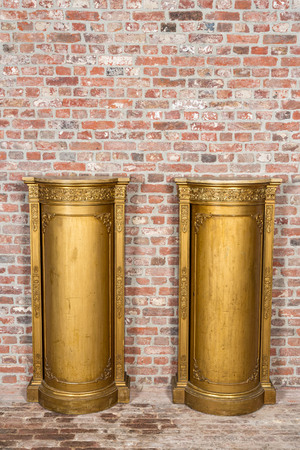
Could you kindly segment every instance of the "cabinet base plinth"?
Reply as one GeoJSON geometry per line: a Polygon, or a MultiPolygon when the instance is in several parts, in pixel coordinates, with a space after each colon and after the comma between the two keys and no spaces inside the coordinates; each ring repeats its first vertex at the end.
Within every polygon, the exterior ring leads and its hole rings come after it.
{"type": "Polygon", "coordinates": [[[276,391],[271,381],[268,383],[262,383],[262,386],[264,390],[264,404],[275,404],[276,402],[276,391]]]}
{"type": "Polygon", "coordinates": [[[260,385],[255,389],[242,394],[215,394],[209,393],[193,386],[189,383],[186,388],[185,395],[185,403],[191,408],[208,414],[221,415],[241,415],[250,413],[255,411],[262,407],[264,403],[264,390],[260,385]]]}
{"type": "Polygon", "coordinates": [[[117,381],[116,384],[118,391],[118,402],[121,403],[129,403],[130,399],[130,378],[125,372],[124,382],[122,383],[117,381]]]}
{"type": "Polygon", "coordinates": [[[118,391],[116,385],[113,384],[106,388],[91,392],[79,393],[60,391],[54,389],[50,387],[43,381],[43,382],[40,386],[38,393],[38,402],[45,408],[57,412],[65,414],[85,414],[97,412],[109,408],[118,402],[118,391]]]}
{"type": "Polygon", "coordinates": [[[172,399],[173,403],[178,404],[184,404],[185,402],[185,391],[186,385],[182,385],[182,386],[178,384],[177,376],[173,376],[171,381],[172,389],[172,399]]]}
{"type": "Polygon", "coordinates": [[[34,381],[32,378],[27,388],[27,401],[30,402],[38,402],[38,391],[41,384],[41,381],[34,381]]]}

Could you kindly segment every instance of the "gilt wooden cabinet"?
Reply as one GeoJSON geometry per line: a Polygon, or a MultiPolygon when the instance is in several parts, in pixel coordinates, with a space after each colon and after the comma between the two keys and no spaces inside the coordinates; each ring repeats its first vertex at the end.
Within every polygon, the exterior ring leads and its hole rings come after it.
{"type": "Polygon", "coordinates": [[[47,409],[63,413],[78,414],[94,412],[108,408],[117,402],[129,402],[129,380],[124,370],[124,211],[127,178],[40,178],[24,177],[24,181],[29,187],[31,250],[33,345],[33,377],[27,389],[27,401],[38,402],[47,409]]]}
{"type": "Polygon", "coordinates": [[[276,393],[269,378],[270,342],[270,331],[272,307],[272,267],[275,191],[281,180],[275,179],[221,180],[195,179],[176,179],[180,203],[179,331],[178,375],[173,379],[173,402],[185,403],[192,408],[207,413],[223,415],[234,415],[250,413],[265,404],[275,403],[276,393]]]}

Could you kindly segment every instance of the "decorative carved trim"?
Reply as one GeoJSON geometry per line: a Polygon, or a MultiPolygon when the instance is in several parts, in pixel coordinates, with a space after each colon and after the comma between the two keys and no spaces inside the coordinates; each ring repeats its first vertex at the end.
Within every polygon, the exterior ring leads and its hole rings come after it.
{"type": "Polygon", "coordinates": [[[126,197],[126,186],[124,185],[116,185],[115,188],[114,192],[114,196],[116,200],[122,200],[124,201],[126,197]]]}
{"type": "Polygon", "coordinates": [[[95,213],[94,217],[99,220],[106,226],[108,234],[109,233],[111,233],[111,228],[112,224],[111,217],[111,213],[107,212],[107,213],[98,214],[97,216],[95,213]]]}
{"type": "Polygon", "coordinates": [[[201,381],[205,381],[209,383],[213,383],[210,381],[205,377],[204,377],[198,366],[196,359],[194,357],[193,362],[193,375],[196,380],[201,381]]]}
{"type": "Polygon", "coordinates": [[[247,201],[256,201],[265,200],[266,196],[266,188],[229,188],[223,189],[207,187],[191,187],[190,194],[191,201],[236,201],[240,202],[247,201]]]}
{"type": "Polygon", "coordinates": [[[272,230],[273,222],[273,206],[271,205],[267,205],[266,208],[266,229],[269,234],[272,230]]]}
{"type": "Polygon", "coordinates": [[[181,205],[180,209],[181,217],[181,226],[182,232],[186,233],[188,231],[189,217],[189,205],[181,205]]]}
{"type": "Polygon", "coordinates": [[[121,267],[122,266],[118,266],[116,274],[116,301],[117,319],[121,319],[123,315],[123,308],[124,288],[124,282],[123,271],[121,267]]]}
{"type": "Polygon", "coordinates": [[[123,359],[121,355],[119,353],[116,357],[116,378],[118,379],[122,379],[124,378],[123,367],[123,359]]]}
{"type": "Polygon", "coordinates": [[[261,214],[257,214],[253,216],[251,216],[255,218],[257,226],[258,226],[260,233],[261,234],[263,234],[264,224],[263,215],[261,214]]]}
{"type": "Polygon", "coordinates": [[[59,383],[72,384],[92,384],[109,379],[112,375],[112,366],[111,359],[109,356],[106,366],[100,376],[93,380],[80,383],[76,382],[69,382],[65,380],[61,379],[58,379],[53,373],[48,362],[46,356],[45,358],[45,376],[50,380],[54,380],[59,383]]]}
{"type": "Polygon", "coordinates": [[[38,230],[39,218],[39,209],[38,204],[31,204],[30,207],[31,217],[31,221],[32,231],[36,232],[38,230]]]}
{"type": "Polygon", "coordinates": [[[277,186],[267,186],[266,191],[266,200],[275,200],[275,197],[277,186]]]}
{"type": "Polygon", "coordinates": [[[269,357],[267,356],[263,356],[262,361],[262,378],[264,379],[268,379],[269,373],[269,357]]]}
{"type": "Polygon", "coordinates": [[[32,280],[32,296],[33,314],[35,318],[39,318],[40,316],[41,311],[40,290],[40,273],[38,265],[33,267],[32,280]]]}
{"type": "Polygon", "coordinates": [[[202,373],[198,366],[197,361],[194,357],[193,362],[193,375],[195,379],[202,382],[204,381],[208,383],[217,385],[220,384],[229,386],[246,384],[256,380],[259,378],[259,358],[257,358],[256,364],[252,372],[246,381],[241,382],[237,383],[220,383],[214,382],[206,378],[202,373]]]}
{"type": "Polygon", "coordinates": [[[180,201],[185,200],[190,200],[190,187],[188,186],[184,186],[178,185],[178,193],[180,201]]]}
{"type": "Polygon", "coordinates": [[[28,184],[29,196],[29,200],[36,199],[39,197],[39,188],[37,184],[28,184]]]}
{"type": "Polygon", "coordinates": [[[181,271],[180,280],[180,316],[182,319],[186,319],[187,315],[188,303],[188,271],[187,267],[183,267],[181,271]]]}
{"type": "Polygon", "coordinates": [[[187,357],[186,355],[182,355],[180,359],[180,371],[181,377],[186,379],[188,375],[187,374],[187,357]]]}
{"type": "Polygon", "coordinates": [[[42,379],[42,358],[41,354],[37,353],[38,354],[34,355],[34,363],[33,367],[34,377],[36,379],[42,379]]]}
{"type": "Polygon", "coordinates": [[[264,296],[263,300],[264,310],[264,317],[265,319],[269,319],[271,315],[272,301],[272,271],[270,267],[265,268],[264,279],[264,296]]]}
{"type": "Polygon", "coordinates": [[[65,201],[79,202],[86,201],[110,201],[114,200],[114,187],[100,186],[98,188],[82,187],[81,188],[75,187],[65,187],[47,186],[39,185],[39,196],[40,200],[65,201]]]}
{"type": "Polygon", "coordinates": [[[123,205],[116,205],[116,228],[118,232],[122,232],[124,224],[124,218],[123,209],[123,205]]]}
{"type": "Polygon", "coordinates": [[[196,213],[195,216],[195,222],[194,224],[195,228],[195,232],[198,233],[200,226],[202,226],[205,222],[208,219],[212,217],[212,214],[208,214],[196,213]]]}
{"type": "Polygon", "coordinates": [[[44,234],[46,231],[47,227],[50,222],[55,216],[57,214],[53,213],[42,213],[42,233],[44,234]]]}
{"type": "Polygon", "coordinates": [[[259,376],[259,358],[257,358],[256,366],[255,367],[252,373],[249,377],[246,382],[247,383],[257,380],[259,376]]]}

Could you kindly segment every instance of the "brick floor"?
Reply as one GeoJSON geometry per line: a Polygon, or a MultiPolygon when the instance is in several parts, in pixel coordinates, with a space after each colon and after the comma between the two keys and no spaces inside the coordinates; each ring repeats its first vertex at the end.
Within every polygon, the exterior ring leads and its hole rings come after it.
{"type": "Polygon", "coordinates": [[[282,388],[277,391],[278,404],[265,406],[260,410],[250,415],[235,417],[210,416],[194,411],[183,405],[174,405],[171,401],[171,390],[162,388],[149,388],[141,390],[133,389],[129,405],[118,405],[108,410],[94,414],[78,416],[63,415],[46,411],[38,404],[25,403],[24,399],[20,393],[9,391],[4,392],[0,402],[0,449],[43,449],[47,448],[68,449],[195,449],[204,449],[208,450],[223,449],[247,450],[254,449],[300,449],[300,389],[282,388]]]}

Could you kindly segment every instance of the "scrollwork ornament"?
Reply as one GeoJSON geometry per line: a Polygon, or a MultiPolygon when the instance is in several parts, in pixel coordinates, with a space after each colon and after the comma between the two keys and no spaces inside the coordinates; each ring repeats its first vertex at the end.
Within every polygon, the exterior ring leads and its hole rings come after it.
{"type": "Polygon", "coordinates": [[[264,295],[263,299],[264,311],[264,317],[266,320],[270,318],[271,314],[272,298],[272,271],[270,267],[267,267],[265,271],[264,278],[264,295]]]}
{"type": "Polygon", "coordinates": [[[118,232],[122,232],[124,224],[124,218],[123,209],[123,205],[116,205],[116,228],[118,232]]]}
{"type": "Polygon", "coordinates": [[[266,229],[269,234],[272,230],[273,222],[273,206],[271,205],[267,205],[266,210],[266,229]]]}
{"type": "Polygon", "coordinates": [[[116,302],[117,318],[120,319],[122,318],[123,314],[124,292],[124,282],[123,271],[121,267],[122,266],[118,266],[116,276],[116,302]]]}
{"type": "Polygon", "coordinates": [[[41,201],[54,201],[58,202],[62,201],[66,202],[71,201],[69,202],[100,201],[110,201],[114,200],[114,191],[113,187],[101,186],[97,188],[83,187],[80,188],[76,187],[67,187],[47,186],[39,185],[39,197],[41,201]]]}
{"type": "Polygon", "coordinates": [[[34,199],[36,200],[39,196],[39,188],[37,184],[28,184],[29,195],[29,199],[31,200],[34,199]]]}
{"type": "Polygon", "coordinates": [[[124,201],[126,197],[126,186],[124,185],[116,185],[115,188],[115,199],[118,200],[122,200],[124,201]]]}
{"type": "Polygon", "coordinates": [[[264,223],[263,216],[262,214],[257,214],[255,215],[254,216],[254,217],[256,221],[256,223],[259,229],[260,234],[263,234],[264,223]]]}
{"type": "Polygon", "coordinates": [[[108,213],[97,214],[99,215],[94,215],[95,218],[99,220],[106,226],[108,234],[109,233],[111,233],[111,228],[112,224],[111,217],[111,213],[107,212],[108,213]]]}
{"type": "Polygon", "coordinates": [[[189,205],[181,205],[181,224],[182,232],[186,233],[188,231],[189,215],[189,205]]]}
{"type": "Polygon", "coordinates": [[[37,353],[34,357],[34,368],[33,366],[34,378],[37,379],[41,379],[42,377],[42,357],[40,353],[37,353]]]}
{"type": "Polygon", "coordinates": [[[120,380],[121,378],[122,380],[124,376],[123,369],[123,359],[121,355],[119,353],[116,357],[116,378],[120,380]]]}
{"type": "Polygon", "coordinates": [[[180,314],[181,318],[185,320],[187,316],[188,302],[188,271],[187,267],[183,267],[181,271],[180,280],[180,314]]]}
{"type": "Polygon", "coordinates": [[[51,220],[55,217],[55,213],[42,213],[42,233],[44,234],[46,231],[47,227],[51,220]]]}
{"type": "Polygon", "coordinates": [[[275,200],[275,196],[277,187],[275,186],[267,186],[266,191],[266,200],[275,200]]]}
{"type": "Polygon", "coordinates": [[[249,377],[246,382],[247,383],[257,380],[259,376],[259,358],[257,358],[256,364],[254,369],[252,373],[249,377]]]}
{"type": "Polygon", "coordinates": [[[185,200],[190,200],[190,187],[188,186],[183,186],[179,185],[178,188],[178,192],[180,201],[185,200]]]}
{"type": "Polygon", "coordinates": [[[263,356],[262,361],[262,377],[264,380],[268,379],[269,375],[269,357],[267,356],[263,356]]]}
{"type": "Polygon", "coordinates": [[[208,219],[212,217],[212,214],[195,213],[195,220],[194,224],[195,228],[195,232],[198,233],[200,228],[205,222],[208,219]]]}
{"type": "MultiPolygon", "coordinates": [[[[101,374],[96,379],[88,381],[83,382],[82,384],[92,384],[109,379],[112,375],[112,366],[111,359],[109,356],[106,366],[101,374]]],[[[62,383],[72,385],[72,384],[77,385],[81,383],[75,382],[71,382],[64,379],[60,379],[55,375],[54,375],[48,362],[47,357],[45,357],[45,375],[48,379],[49,381],[54,380],[59,383],[62,383]]]]}
{"type": "Polygon", "coordinates": [[[190,197],[192,201],[201,201],[222,202],[226,201],[233,202],[231,201],[242,202],[246,201],[249,202],[260,201],[265,200],[266,196],[266,188],[229,188],[223,189],[208,187],[191,187],[190,197]]]}
{"type": "Polygon", "coordinates": [[[181,378],[186,379],[187,379],[187,357],[186,355],[182,355],[180,358],[180,370],[181,378]]]}
{"type": "Polygon", "coordinates": [[[38,230],[39,218],[39,208],[38,204],[31,204],[30,207],[31,217],[31,221],[32,231],[36,232],[38,230]]]}
{"type": "Polygon", "coordinates": [[[40,316],[41,309],[40,292],[40,273],[38,265],[33,267],[32,278],[32,296],[33,314],[35,318],[39,318],[40,316]]]}

